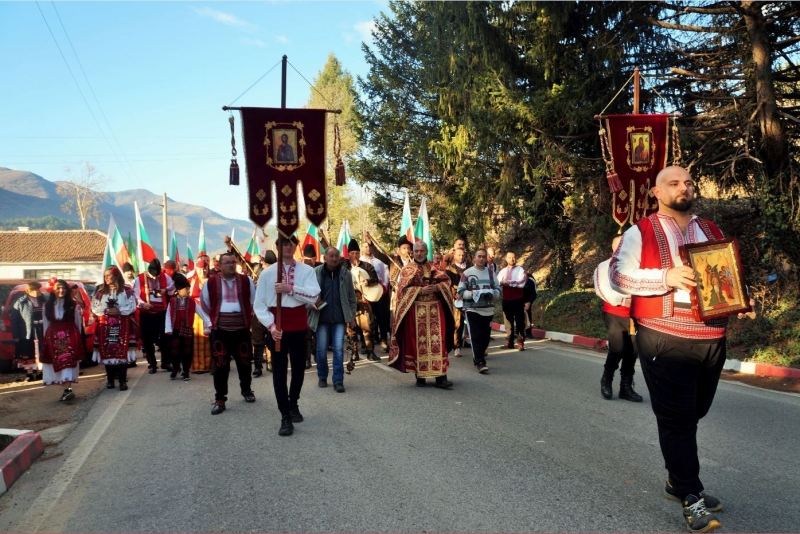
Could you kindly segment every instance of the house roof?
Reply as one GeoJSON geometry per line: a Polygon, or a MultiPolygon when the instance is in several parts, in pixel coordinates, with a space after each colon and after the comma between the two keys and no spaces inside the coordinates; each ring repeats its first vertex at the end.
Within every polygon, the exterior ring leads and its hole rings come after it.
{"type": "Polygon", "coordinates": [[[11,263],[78,262],[102,262],[107,240],[106,234],[97,230],[29,230],[27,231],[0,231],[0,262],[11,263]]]}

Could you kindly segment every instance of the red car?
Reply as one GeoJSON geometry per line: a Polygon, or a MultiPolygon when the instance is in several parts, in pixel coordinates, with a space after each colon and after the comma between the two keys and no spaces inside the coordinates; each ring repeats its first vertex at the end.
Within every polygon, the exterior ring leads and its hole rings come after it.
{"type": "MultiPolygon", "coordinates": [[[[14,279],[16,280],[0,280],[0,301],[5,303],[0,309],[0,372],[7,373],[12,371],[15,348],[15,344],[11,336],[11,318],[10,311],[14,302],[25,292],[26,284],[32,280],[14,279]]],[[[91,306],[90,293],[94,288],[92,284],[79,281],[65,280],[70,286],[77,285],[82,300],[83,318],[85,337],[85,358],[81,365],[86,366],[95,365],[91,360],[93,349],[95,326],[95,319],[91,312],[91,306]]],[[[44,297],[49,297],[48,285],[50,280],[38,280],[42,286],[41,290],[44,297]]]]}

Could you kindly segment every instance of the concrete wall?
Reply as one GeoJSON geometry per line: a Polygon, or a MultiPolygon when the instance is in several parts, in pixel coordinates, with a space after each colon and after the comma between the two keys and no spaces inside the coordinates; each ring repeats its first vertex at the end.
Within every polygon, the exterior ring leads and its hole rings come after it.
{"type": "Polygon", "coordinates": [[[75,270],[76,273],[73,279],[93,282],[97,283],[102,281],[102,264],[98,262],[96,263],[54,263],[0,263],[0,279],[9,279],[24,278],[24,270],[75,270]]]}

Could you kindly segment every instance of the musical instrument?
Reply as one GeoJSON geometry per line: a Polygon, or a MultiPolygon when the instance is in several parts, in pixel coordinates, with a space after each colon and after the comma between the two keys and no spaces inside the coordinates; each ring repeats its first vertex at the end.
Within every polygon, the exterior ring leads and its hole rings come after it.
{"type": "Polygon", "coordinates": [[[367,285],[370,278],[367,271],[357,266],[351,266],[351,274],[355,290],[363,295],[364,299],[370,302],[377,302],[383,296],[383,288],[379,283],[371,286],[367,285]]]}
{"type": "Polygon", "coordinates": [[[398,270],[402,270],[403,266],[398,264],[393,258],[391,254],[387,253],[380,245],[377,240],[373,238],[369,232],[365,232],[366,239],[370,245],[375,247],[378,251],[388,257],[390,261],[398,270]]]}
{"type": "Polygon", "coordinates": [[[224,239],[225,244],[232,253],[236,256],[238,261],[245,267],[247,268],[254,283],[257,282],[258,276],[255,271],[251,264],[246,260],[230,237],[226,235],[224,239]]]}

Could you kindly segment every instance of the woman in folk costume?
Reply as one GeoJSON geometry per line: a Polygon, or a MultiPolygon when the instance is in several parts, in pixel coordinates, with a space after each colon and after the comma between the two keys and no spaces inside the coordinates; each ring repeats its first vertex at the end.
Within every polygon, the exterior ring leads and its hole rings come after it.
{"type": "MultiPolygon", "coordinates": [[[[191,373],[203,373],[212,371],[213,367],[210,338],[207,333],[207,329],[202,319],[197,314],[194,319],[193,327],[194,339],[192,362],[190,369],[191,373]]],[[[208,279],[209,273],[208,256],[202,256],[195,264],[194,276],[190,279],[190,297],[195,301],[198,310],[201,306],[202,289],[208,279]]]]}
{"type": "Polygon", "coordinates": [[[82,310],[71,296],[68,284],[63,280],[57,280],[48,300],[45,304],[43,313],[44,333],[42,342],[41,361],[43,368],[43,385],[67,385],[59,401],[67,401],[75,396],[70,384],[78,382],[79,370],[79,363],[84,357],[84,346],[82,334],[82,310]]]}
{"type": "Polygon", "coordinates": [[[10,311],[12,339],[16,344],[15,348],[14,363],[16,367],[25,369],[28,376],[28,381],[35,381],[40,373],[40,365],[38,359],[40,348],[40,344],[43,334],[42,311],[46,299],[41,293],[41,284],[33,280],[27,284],[24,294],[13,303],[10,311]]]}
{"type": "Polygon", "coordinates": [[[92,300],[92,311],[99,319],[95,334],[95,350],[93,356],[94,361],[105,364],[109,389],[115,389],[114,379],[118,376],[120,392],[127,390],[127,373],[128,363],[136,359],[136,341],[131,318],[136,308],[137,303],[134,291],[126,287],[121,272],[115,265],[106,269],[104,273],[104,282],[97,290],[92,300]]]}

